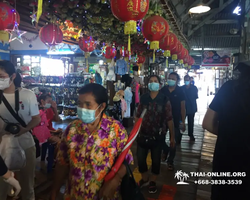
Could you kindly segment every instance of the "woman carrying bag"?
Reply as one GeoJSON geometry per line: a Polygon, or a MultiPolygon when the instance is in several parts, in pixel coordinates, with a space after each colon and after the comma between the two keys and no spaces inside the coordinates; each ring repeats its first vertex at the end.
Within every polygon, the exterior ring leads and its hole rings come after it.
{"type": "Polygon", "coordinates": [[[137,155],[139,168],[142,178],[139,182],[139,186],[142,187],[149,185],[148,192],[153,194],[157,192],[156,181],[157,177],[160,172],[161,161],[162,145],[162,141],[164,141],[165,135],[163,129],[164,123],[167,123],[169,129],[170,135],[170,144],[173,148],[175,144],[174,130],[174,126],[172,118],[172,111],[170,102],[167,97],[163,94],[159,92],[161,84],[160,77],[156,75],[152,75],[149,80],[148,87],[150,92],[143,95],[141,97],[136,117],[136,123],[144,109],[148,109],[142,123],[141,130],[138,136],[137,143],[137,155]],[[148,155],[149,149],[151,153],[152,165],[152,175],[149,180],[148,173],[148,169],[146,161],[148,155]]]}

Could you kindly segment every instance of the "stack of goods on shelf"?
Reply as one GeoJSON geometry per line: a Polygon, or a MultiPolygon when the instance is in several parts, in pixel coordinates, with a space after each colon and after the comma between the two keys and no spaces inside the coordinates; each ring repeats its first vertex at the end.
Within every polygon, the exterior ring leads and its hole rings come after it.
{"type": "Polygon", "coordinates": [[[24,87],[33,90],[38,96],[41,90],[42,91],[46,91],[46,92],[51,94],[53,100],[57,103],[58,107],[58,111],[60,115],[61,114],[63,110],[63,86],[63,77],[55,76],[41,76],[35,77],[27,76],[29,77],[24,77],[23,80],[24,87]]]}
{"type": "Polygon", "coordinates": [[[85,81],[84,76],[78,73],[71,73],[64,77],[64,86],[63,90],[64,98],[64,102],[63,104],[64,110],[63,112],[64,116],[76,116],[77,112],[76,112],[78,96],[78,90],[85,84],[84,79],[85,81]]]}

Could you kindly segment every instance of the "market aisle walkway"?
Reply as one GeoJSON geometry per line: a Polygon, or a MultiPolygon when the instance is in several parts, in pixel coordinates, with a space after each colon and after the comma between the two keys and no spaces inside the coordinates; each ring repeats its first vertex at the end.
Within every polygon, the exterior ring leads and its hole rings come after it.
{"type": "MultiPolygon", "coordinates": [[[[199,111],[196,115],[195,120],[195,124],[194,133],[196,140],[193,144],[189,142],[189,138],[186,132],[183,136],[181,145],[177,147],[177,151],[175,161],[175,171],[168,171],[166,163],[162,163],[161,174],[157,182],[158,184],[158,190],[159,190],[157,194],[152,195],[147,192],[147,188],[143,188],[142,191],[144,193],[148,200],[210,200],[210,186],[201,186],[194,183],[199,178],[194,178],[189,175],[185,182],[189,185],[177,185],[178,180],[175,177],[175,172],[180,170],[188,174],[191,172],[204,171],[210,172],[212,170],[211,165],[212,157],[214,149],[214,145],[216,140],[216,136],[206,132],[202,129],[201,125],[207,106],[209,102],[207,100],[205,96],[200,94],[203,98],[198,99],[199,111]]],[[[44,166],[41,167],[39,160],[37,163],[37,175],[36,188],[37,200],[49,200],[49,195],[50,187],[52,183],[52,175],[47,175],[44,166]]],[[[136,180],[138,181],[140,179],[140,175],[138,171],[136,157],[136,145],[133,145],[132,150],[136,161],[134,166],[132,166],[136,180]]],[[[149,156],[148,161],[149,166],[151,161],[149,156]]],[[[67,125],[65,124],[60,126],[63,128],[67,125]]]]}

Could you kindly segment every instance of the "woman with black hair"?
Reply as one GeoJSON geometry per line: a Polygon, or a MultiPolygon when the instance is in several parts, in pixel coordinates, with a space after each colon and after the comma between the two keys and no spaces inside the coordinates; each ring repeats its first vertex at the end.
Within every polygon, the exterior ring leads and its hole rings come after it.
{"type": "Polygon", "coordinates": [[[245,200],[249,199],[250,193],[250,136],[249,132],[250,110],[250,62],[245,63],[241,63],[236,67],[240,72],[240,77],[236,80],[232,80],[225,83],[218,92],[209,107],[203,121],[203,128],[216,135],[218,135],[213,158],[213,172],[229,172],[229,176],[213,177],[212,191],[211,196],[211,200],[219,200],[223,199],[232,200],[238,199],[245,200]]]}
{"type": "MultiPolygon", "coordinates": [[[[27,200],[31,200],[35,199],[34,188],[35,167],[36,161],[36,152],[35,143],[30,131],[40,123],[40,117],[39,113],[37,100],[35,94],[31,91],[20,87],[21,78],[15,80],[17,77],[16,71],[14,66],[11,62],[3,60],[4,61],[0,61],[0,89],[3,95],[14,110],[18,111],[19,116],[26,124],[26,128],[20,125],[20,131],[16,136],[21,147],[25,151],[26,159],[26,166],[16,173],[19,181],[22,188],[21,195],[22,199],[27,200]],[[19,95],[17,97],[17,91],[19,95]],[[15,99],[19,97],[19,99],[15,99]],[[19,104],[18,106],[17,101],[19,104]]],[[[2,119],[5,123],[5,127],[9,123],[20,124],[10,112],[2,101],[0,105],[0,115],[2,119]]],[[[8,184],[5,183],[1,177],[0,180],[0,199],[3,200],[7,199],[8,184]]],[[[1,134],[9,134],[5,130],[1,130],[1,134]]]]}
{"type": "MultiPolygon", "coordinates": [[[[92,83],[86,85],[79,90],[79,94],[77,112],[79,119],[70,124],[63,135],[58,154],[53,187],[51,196],[51,200],[55,200],[59,192],[60,188],[64,183],[66,178],[68,181],[65,195],[65,199],[72,199],[79,200],[84,198],[87,199],[109,199],[116,200],[120,199],[120,193],[118,189],[122,180],[126,173],[126,168],[123,164],[113,179],[104,183],[104,179],[111,169],[117,157],[122,151],[127,141],[127,132],[121,123],[106,115],[105,111],[108,101],[108,97],[106,89],[101,85],[92,83]]],[[[129,164],[133,159],[131,153],[127,155],[126,159],[129,164]]]]}
{"type": "Polygon", "coordinates": [[[156,182],[155,182],[160,172],[161,160],[162,147],[162,143],[165,137],[164,122],[166,122],[168,126],[170,134],[170,144],[172,148],[175,146],[174,133],[174,126],[172,116],[172,111],[170,102],[168,99],[163,93],[159,92],[161,84],[160,77],[156,75],[152,75],[149,80],[148,89],[151,91],[141,96],[140,102],[136,116],[136,122],[144,109],[147,109],[146,115],[145,115],[142,123],[141,130],[138,136],[137,143],[137,155],[139,168],[142,178],[139,182],[140,188],[149,184],[149,188],[148,189],[149,193],[156,193],[157,191],[156,182]],[[152,175],[149,180],[148,173],[148,168],[146,162],[149,149],[151,153],[152,165],[152,175]]]}

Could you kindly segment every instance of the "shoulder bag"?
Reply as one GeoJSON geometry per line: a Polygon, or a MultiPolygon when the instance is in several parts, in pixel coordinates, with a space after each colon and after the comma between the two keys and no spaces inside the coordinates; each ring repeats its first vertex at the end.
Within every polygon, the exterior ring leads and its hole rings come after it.
{"type": "MultiPolygon", "coordinates": [[[[7,100],[3,94],[2,99],[2,100],[8,110],[12,115],[20,124],[21,126],[26,127],[27,127],[26,123],[23,120],[18,114],[19,108],[19,90],[16,90],[15,93],[15,108],[16,112],[14,111],[12,107],[7,100]]],[[[41,152],[40,151],[40,147],[38,139],[33,135],[31,130],[29,131],[33,137],[35,143],[36,151],[36,158],[40,157],[41,152]]]]}
{"type": "Polygon", "coordinates": [[[121,192],[122,200],[146,200],[141,192],[139,187],[135,180],[132,172],[127,161],[125,161],[122,163],[126,166],[127,172],[125,176],[124,176],[122,180],[120,192],[121,192]]]}

